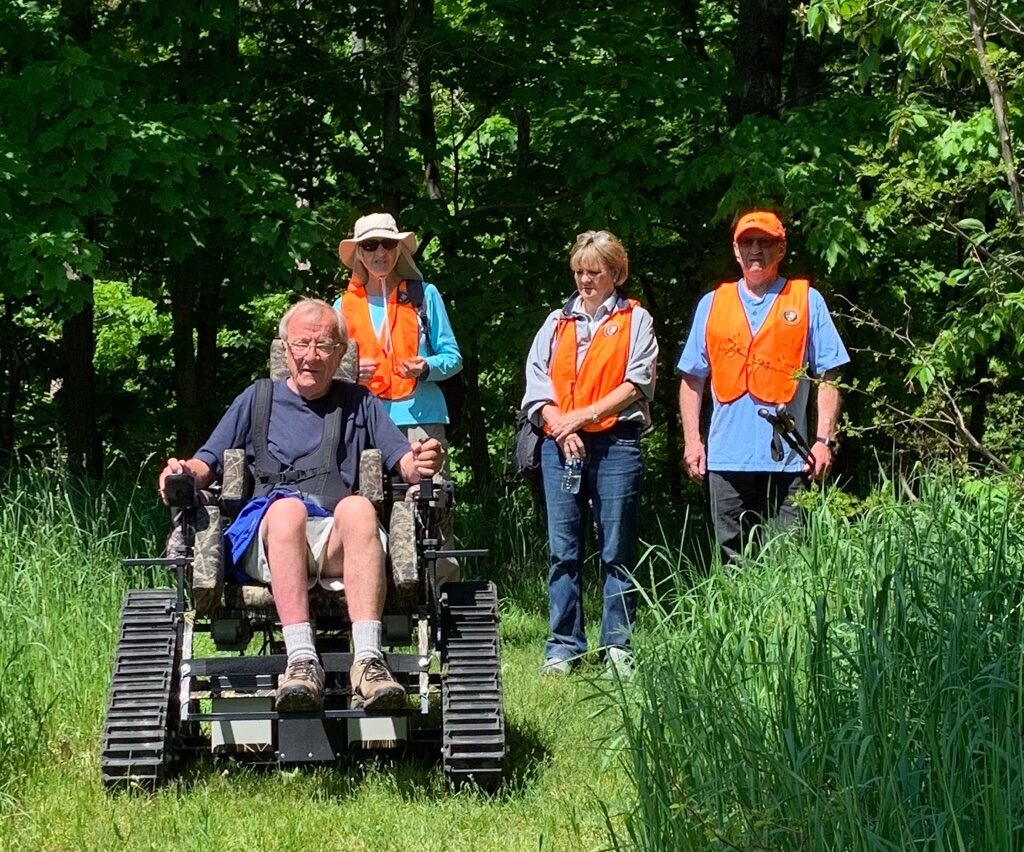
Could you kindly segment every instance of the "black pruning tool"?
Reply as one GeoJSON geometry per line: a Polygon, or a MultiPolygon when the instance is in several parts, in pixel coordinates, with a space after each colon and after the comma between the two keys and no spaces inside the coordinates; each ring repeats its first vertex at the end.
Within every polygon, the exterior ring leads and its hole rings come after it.
{"type": "Polygon", "coordinates": [[[788,412],[785,404],[781,403],[776,406],[774,413],[764,407],[758,409],[758,415],[770,423],[773,430],[771,442],[771,455],[773,460],[777,462],[781,461],[783,457],[783,441],[807,463],[811,463],[811,450],[806,440],[797,427],[794,418],[788,412]]]}

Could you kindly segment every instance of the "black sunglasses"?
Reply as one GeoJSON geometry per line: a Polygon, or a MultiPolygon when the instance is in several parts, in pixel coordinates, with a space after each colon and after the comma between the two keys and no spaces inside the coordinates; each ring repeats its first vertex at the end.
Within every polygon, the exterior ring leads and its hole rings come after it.
{"type": "Polygon", "coordinates": [[[369,253],[375,252],[380,245],[386,250],[392,250],[397,246],[398,240],[385,238],[377,240],[369,240],[359,243],[360,249],[369,253]]]}

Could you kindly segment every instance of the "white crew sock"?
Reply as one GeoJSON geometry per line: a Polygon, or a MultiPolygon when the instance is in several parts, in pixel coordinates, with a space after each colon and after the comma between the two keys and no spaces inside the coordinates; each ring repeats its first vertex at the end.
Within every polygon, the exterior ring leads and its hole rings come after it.
{"type": "Polygon", "coordinates": [[[354,649],[354,658],[358,660],[367,657],[376,657],[383,660],[381,648],[382,623],[378,621],[360,621],[353,623],[352,633],[354,649]]]}
{"type": "Polygon", "coordinates": [[[317,654],[314,643],[312,627],[310,621],[283,626],[283,635],[289,664],[303,660],[317,660],[317,654]]]}

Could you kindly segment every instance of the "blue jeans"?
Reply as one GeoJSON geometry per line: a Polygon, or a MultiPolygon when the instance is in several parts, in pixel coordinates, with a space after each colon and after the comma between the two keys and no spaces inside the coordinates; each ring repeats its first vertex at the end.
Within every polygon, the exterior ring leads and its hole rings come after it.
{"type": "Polygon", "coordinates": [[[636,611],[636,590],[632,575],[636,564],[640,488],[643,475],[643,462],[639,445],[639,430],[636,426],[620,424],[608,431],[599,433],[581,433],[586,450],[579,493],[574,495],[562,491],[563,458],[556,442],[549,438],[544,440],[541,457],[550,551],[549,602],[551,635],[546,646],[545,658],[565,660],[585,653],[587,649],[582,596],[582,578],[589,505],[593,508],[604,583],[604,599],[600,641],[602,646],[628,647],[636,611]]]}

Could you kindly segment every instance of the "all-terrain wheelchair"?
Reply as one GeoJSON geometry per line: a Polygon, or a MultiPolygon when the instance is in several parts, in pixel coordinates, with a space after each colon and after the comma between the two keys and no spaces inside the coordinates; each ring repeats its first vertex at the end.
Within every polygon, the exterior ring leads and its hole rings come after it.
{"type": "MultiPolygon", "coordinates": [[[[497,589],[492,582],[448,582],[438,586],[437,559],[484,556],[485,550],[440,550],[435,521],[438,497],[451,492],[451,483],[423,483],[415,500],[406,500],[406,485],[384,472],[379,451],[366,451],[360,461],[358,492],[372,501],[388,534],[388,593],[383,622],[383,644],[396,679],[407,689],[407,707],[381,715],[354,706],[348,674],[352,661],[350,628],[343,592],[310,589],[310,608],[317,647],[327,678],[323,710],[310,713],[277,713],[273,697],[286,660],[271,588],[253,581],[236,584],[225,578],[223,531],[247,500],[253,483],[243,450],[228,451],[219,489],[196,494],[191,477],[173,477],[168,483],[174,529],[164,558],[125,560],[126,565],[164,565],[176,571],[176,587],[130,590],[124,599],[103,731],[101,766],[103,782],[110,789],[132,786],[154,789],[189,760],[205,752],[247,762],[283,765],[327,763],[349,749],[423,746],[439,748],[444,776],[456,788],[468,782],[493,790],[502,779],[506,749],[498,628],[497,589]]],[[[271,375],[278,378],[284,368],[280,340],[271,351],[271,375]]],[[[336,377],[351,380],[357,363],[354,345],[336,377]]]]}

